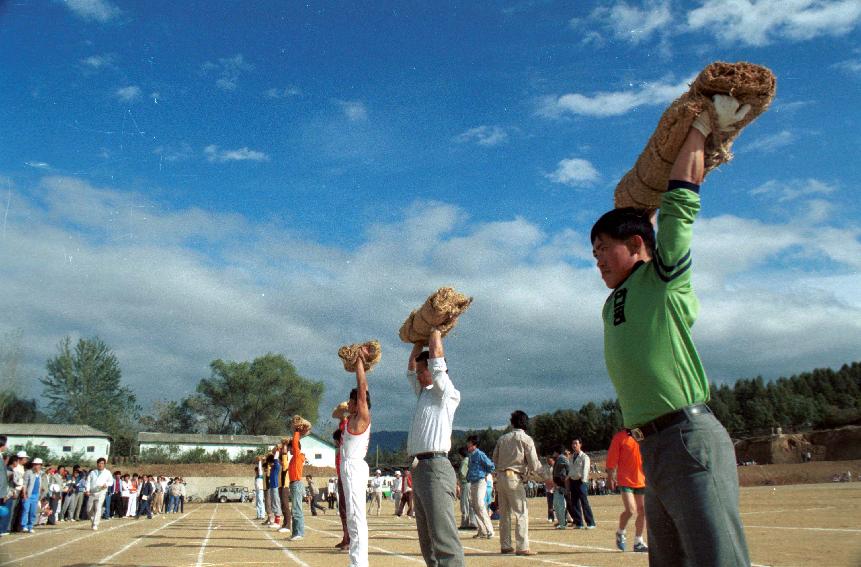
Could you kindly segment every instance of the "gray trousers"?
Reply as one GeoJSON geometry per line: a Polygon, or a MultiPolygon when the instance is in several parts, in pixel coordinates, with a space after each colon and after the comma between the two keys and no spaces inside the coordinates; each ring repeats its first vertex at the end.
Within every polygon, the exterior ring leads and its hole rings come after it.
{"type": "Polygon", "coordinates": [[[471,505],[470,492],[470,482],[460,482],[461,490],[460,507],[461,519],[460,526],[474,528],[477,526],[474,511],[471,505]]]}
{"type": "Polygon", "coordinates": [[[702,566],[725,567],[746,567],[751,564],[739,512],[739,490],[734,447],[725,429],[711,413],[690,415],[686,421],[645,438],[640,444],[646,483],[645,506],[648,528],[649,565],[697,567],[702,566]]]}
{"type": "Polygon", "coordinates": [[[464,567],[463,548],[459,538],[454,512],[455,488],[457,481],[452,465],[445,456],[419,461],[412,472],[415,513],[420,546],[427,567],[464,567]]]}

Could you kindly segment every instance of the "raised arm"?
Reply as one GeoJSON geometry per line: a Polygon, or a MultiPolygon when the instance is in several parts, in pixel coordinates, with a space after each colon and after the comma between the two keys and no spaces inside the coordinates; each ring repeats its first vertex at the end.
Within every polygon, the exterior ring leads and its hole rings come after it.
{"type": "Polygon", "coordinates": [[[416,373],[416,359],[419,355],[423,351],[424,345],[420,343],[416,343],[418,344],[414,344],[408,359],[408,372],[416,373]]]}
{"type": "Polygon", "coordinates": [[[365,353],[361,352],[357,360],[356,369],[357,390],[356,407],[356,414],[353,419],[352,428],[353,432],[364,432],[370,423],[370,413],[367,402],[367,394],[368,388],[364,364],[364,359],[365,353]]]}
{"type": "Polygon", "coordinates": [[[431,359],[444,357],[444,350],[441,331],[435,327],[431,331],[429,339],[429,356],[431,359]]]}

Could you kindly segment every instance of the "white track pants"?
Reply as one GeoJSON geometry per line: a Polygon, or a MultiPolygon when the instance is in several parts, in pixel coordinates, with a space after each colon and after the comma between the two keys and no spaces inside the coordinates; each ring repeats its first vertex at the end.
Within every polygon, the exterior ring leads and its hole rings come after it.
{"type": "Polygon", "coordinates": [[[349,567],[368,567],[368,529],[366,513],[366,492],[369,475],[369,466],[363,459],[342,459],[341,464],[341,478],[343,486],[346,508],[346,520],[350,541],[349,555],[350,559],[349,567]]]}

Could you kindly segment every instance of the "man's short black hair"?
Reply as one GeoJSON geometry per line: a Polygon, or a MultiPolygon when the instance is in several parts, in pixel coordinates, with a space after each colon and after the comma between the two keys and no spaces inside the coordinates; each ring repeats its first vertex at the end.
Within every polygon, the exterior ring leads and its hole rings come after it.
{"type": "Polygon", "coordinates": [[[597,237],[603,235],[615,240],[624,241],[635,235],[641,236],[650,255],[654,256],[655,248],[655,231],[650,219],[650,211],[631,207],[626,207],[609,211],[600,217],[593,225],[590,236],[590,242],[594,243],[597,237]]]}
{"type": "Polygon", "coordinates": [[[465,446],[461,446],[458,450],[458,454],[462,457],[466,457],[467,455],[467,450],[465,446]]]}
{"type": "MultiPolygon", "coordinates": [[[[349,398],[354,401],[357,401],[358,392],[358,388],[353,388],[350,393],[349,398]]],[[[366,392],[366,396],[367,406],[370,411],[371,408],[371,398],[369,390],[366,392]]]]}
{"type": "Polygon", "coordinates": [[[471,435],[466,438],[467,442],[475,446],[479,445],[478,444],[479,438],[477,435],[471,435]]]}
{"type": "Polygon", "coordinates": [[[527,428],[529,419],[527,414],[520,410],[515,410],[510,417],[510,422],[512,427],[517,429],[521,429],[525,430],[527,428]]]}
{"type": "Polygon", "coordinates": [[[426,351],[422,351],[415,359],[416,364],[417,363],[421,362],[427,365],[430,357],[430,354],[428,350],[424,350],[426,351]]]}
{"type": "Polygon", "coordinates": [[[0,435],[0,446],[5,446],[7,443],[7,436],[5,435],[0,435]]]}
{"type": "Polygon", "coordinates": [[[558,454],[562,455],[565,451],[565,448],[561,443],[553,448],[553,451],[558,454]]]}
{"type": "Polygon", "coordinates": [[[97,459],[96,464],[101,463],[106,463],[106,459],[103,457],[101,457],[97,459]]]}

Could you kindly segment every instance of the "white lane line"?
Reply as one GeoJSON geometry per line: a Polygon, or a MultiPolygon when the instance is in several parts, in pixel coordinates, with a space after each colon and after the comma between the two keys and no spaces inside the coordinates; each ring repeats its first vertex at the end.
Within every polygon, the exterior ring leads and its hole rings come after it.
{"type": "Polygon", "coordinates": [[[211,533],[213,529],[213,521],[218,510],[219,504],[216,504],[215,508],[210,518],[206,535],[201,545],[198,555],[197,560],[196,567],[201,567],[203,564],[203,560],[205,552],[205,549],[208,543],[211,533]]]}
{"type": "Polygon", "coordinates": [[[821,531],[830,532],[860,533],[861,533],[861,529],[843,528],[829,528],[807,527],[798,527],[776,526],[765,526],[744,524],[745,529],[751,528],[756,529],[766,529],[789,530],[821,531]]]}
{"type": "Polygon", "coordinates": [[[272,537],[270,533],[260,526],[259,523],[253,521],[233,503],[232,507],[236,511],[246,520],[259,531],[262,531],[267,538],[278,547],[294,562],[302,567],[311,567],[303,561],[279,541],[272,537]]]}
{"type": "MultiPolygon", "coordinates": [[[[81,540],[106,533],[114,530],[136,525],[133,521],[122,525],[109,528],[105,530],[94,531],[86,530],[89,534],[69,540],[57,545],[26,556],[13,559],[0,563],[0,567],[14,563],[19,562],[51,552],[81,540]]],[[[190,514],[191,512],[185,514],[190,514]]]]}
{"type": "Polygon", "coordinates": [[[605,552],[613,552],[618,554],[619,550],[615,548],[602,547],[594,546],[571,544],[557,542],[537,540],[530,537],[530,541],[534,541],[545,545],[551,545],[563,547],[567,548],[578,549],[591,550],[605,552]]]}
{"type": "MultiPolygon", "coordinates": [[[[98,564],[105,564],[124,552],[141,541],[143,538],[151,536],[158,532],[183,519],[193,512],[191,511],[171,521],[142,536],[139,536],[122,548],[114,553],[102,559],[98,564]]],[[[201,509],[196,507],[195,511],[201,509]]]]}
{"type": "Polygon", "coordinates": [[[13,532],[8,537],[12,538],[0,543],[0,546],[11,544],[23,541],[31,542],[41,536],[59,533],[81,527],[89,523],[88,521],[82,521],[78,526],[70,525],[63,527],[40,527],[32,534],[25,534],[21,532],[13,532]]]}
{"type": "MultiPolygon", "coordinates": [[[[425,560],[400,554],[377,546],[371,545],[369,542],[368,549],[373,550],[390,556],[397,557],[404,560],[415,562],[423,565],[425,560]]],[[[336,538],[342,537],[342,534],[336,534],[338,533],[313,528],[306,524],[306,529],[312,531],[332,536],[336,538]]],[[[377,533],[385,533],[383,532],[374,532],[377,533]]],[[[392,532],[384,532],[388,534],[392,532]]]]}

